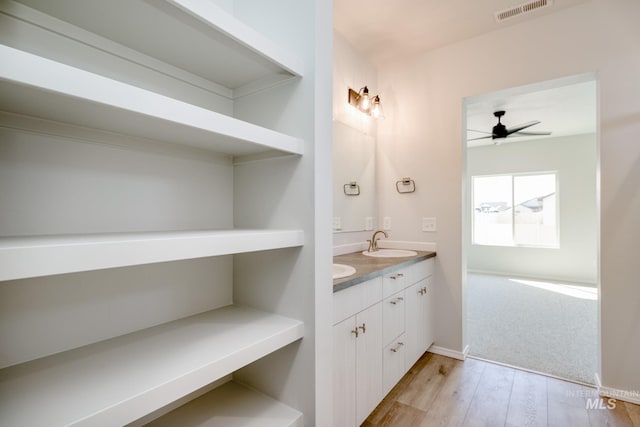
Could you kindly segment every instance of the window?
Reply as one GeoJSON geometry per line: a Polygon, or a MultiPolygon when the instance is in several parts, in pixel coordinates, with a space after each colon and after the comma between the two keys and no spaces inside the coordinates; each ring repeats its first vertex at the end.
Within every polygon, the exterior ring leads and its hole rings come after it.
{"type": "Polygon", "coordinates": [[[481,245],[558,247],[558,214],[556,194],[557,173],[545,173],[543,174],[484,176],[473,176],[473,243],[481,245]]]}

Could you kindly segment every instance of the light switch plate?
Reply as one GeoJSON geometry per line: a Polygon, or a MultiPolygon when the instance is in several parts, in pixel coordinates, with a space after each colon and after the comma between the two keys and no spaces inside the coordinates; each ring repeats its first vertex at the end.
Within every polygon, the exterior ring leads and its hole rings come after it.
{"type": "Polygon", "coordinates": [[[341,218],[339,217],[333,217],[333,230],[340,230],[341,228],[341,218]]]}
{"type": "Polygon", "coordinates": [[[366,217],[365,220],[365,229],[366,231],[370,231],[373,230],[373,217],[366,217]]]}
{"type": "Polygon", "coordinates": [[[422,220],[422,231],[427,232],[433,232],[437,231],[437,227],[436,218],[434,217],[423,217],[422,220]]]}
{"type": "Polygon", "coordinates": [[[391,217],[384,217],[383,220],[383,229],[386,230],[391,230],[391,217]]]}

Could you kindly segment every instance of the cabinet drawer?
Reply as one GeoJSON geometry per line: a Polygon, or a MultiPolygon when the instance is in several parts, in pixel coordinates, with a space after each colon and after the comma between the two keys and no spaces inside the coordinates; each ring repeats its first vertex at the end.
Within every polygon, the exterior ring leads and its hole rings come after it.
{"type": "Polygon", "coordinates": [[[405,302],[404,291],[401,291],[387,298],[383,302],[383,342],[385,346],[391,342],[405,331],[405,302]]]}
{"type": "Polygon", "coordinates": [[[433,258],[416,263],[408,268],[408,276],[406,285],[408,286],[413,284],[433,274],[434,264],[433,258]]]}
{"type": "Polygon", "coordinates": [[[410,286],[419,281],[433,274],[433,259],[430,258],[412,265],[404,269],[406,274],[405,273],[406,280],[405,287],[410,286]]]}
{"type": "Polygon", "coordinates": [[[404,289],[408,284],[409,269],[404,268],[396,271],[392,273],[387,274],[382,277],[383,283],[383,298],[387,298],[387,297],[396,293],[404,289]]]}
{"type": "Polygon", "coordinates": [[[405,353],[404,334],[403,334],[386,346],[383,351],[383,389],[385,395],[395,386],[405,373],[405,353]]]}
{"type": "Polygon", "coordinates": [[[333,325],[353,315],[382,300],[382,278],[379,277],[334,293],[333,296],[333,325]]]}

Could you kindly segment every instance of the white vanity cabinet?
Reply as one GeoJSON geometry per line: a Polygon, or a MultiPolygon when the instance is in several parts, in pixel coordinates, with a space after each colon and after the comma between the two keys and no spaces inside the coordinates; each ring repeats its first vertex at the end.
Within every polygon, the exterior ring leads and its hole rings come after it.
{"type": "Polygon", "coordinates": [[[428,348],[433,342],[433,312],[431,292],[431,284],[432,280],[430,276],[421,280],[405,289],[404,296],[406,303],[406,323],[405,352],[406,356],[405,363],[405,370],[408,370],[428,348]]]}
{"type": "Polygon", "coordinates": [[[360,425],[383,398],[382,359],[381,349],[383,345],[381,290],[381,282],[378,278],[345,290],[334,295],[334,319],[333,334],[333,396],[334,410],[333,427],[360,425]]]}
{"type": "Polygon", "coordinates": [[[334,293],[333,360],[334,427],[355,426],[360,425],[386,395],[433,342],[433,323],[430,293],[434,260],[430,258],[407,266],[365,282],[352,286],[334,293]]]}
{"type": "Polygon", "coordinates": [[[384,299],[382,303],[383,313],[383,341],[384,345],[383,358],[383,382],[384,394],[388,393],[402,376],[404,374],[405,362],[404,336],[405,334],[405,319],[406,313],[405,294],[404,290],[402,290],[384,299]]]}
{"type": "Polygon", "coordinates": [[[395,339],[405,331],[405,293],[403,290],[384,299],[382,304],[383,308],[383,317],[384,321],[383,330],[383,339],[385,346],[393,340],[395,339]]]}
{"type": "Polygon", "coordinates": [[[383,397],[382,375],[382,355],[380,351],[382,344],[382,336],[381,331],[382,319],[381,304],[379,303],[335,325],[333,329],[334,341],[334,392],[333,396],[334,406],[334,426],[345,426],[360,425],[377,405],[383,397]]]}
{"type": "Polygon", "coordinates": [[[406,337],[404,333],[391,341],[383,350],[383,383],[384,395],[388,394],[405,373],[406,348],[405,341],[406,337]]]}

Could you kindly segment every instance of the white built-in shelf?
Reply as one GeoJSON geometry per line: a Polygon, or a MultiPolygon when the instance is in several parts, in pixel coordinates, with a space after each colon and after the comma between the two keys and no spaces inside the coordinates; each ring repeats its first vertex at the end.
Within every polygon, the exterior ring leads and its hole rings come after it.
{"type": "MultiPolygon", "coordinates": [[[[158,0],[154,1],[136,0],[19,0],[29,7],[146,55],[233,90],[258,85],[262,82],[301,76],[303,72],[303,62],[301,58],[279,44],[271,40],[211,1],[193,0],[158,0]]],[[[40,16],[31,9],[25,8],[20,4],[10,1],[3,6],[4,13],[74,39],[79,31],[67,30],[64,24],[40,16]]]]}
{"type": "Polygon", "coordinates": [[[300,230],[237,230],[119,233],[26,237],[8,237],[0,238],[0,281],[128,266],[266,250],[300,246],[304,245],[304,232],[300,230]]]}
{"type": "Polygon", "coordinates": [[[275,150],[285,154],[303,154],[303,141],[299,139],[178,100],[73,67],[0,44],[0,110],[148,139],[198,147],[231,155],[249,155],[275,150]]]}
{"type": "Polygon", "coordinates": [[[290,407],[263,394],[247,388],[234,382],[227,383],[165,415],[148,424],[148,427],[295,427],[302,427],[303,423],[302,413],[290,407]]]}
{"type": "Polygon", "coordinates": [[[44,358],[0,370],[0,425],[6,426],[125,425],[161,408],[202,387],[229,374],[238,369],[301,338],[304,332],[303,322],[296,320],[239,306],[228,306],[222,308],[44,358]]]}

